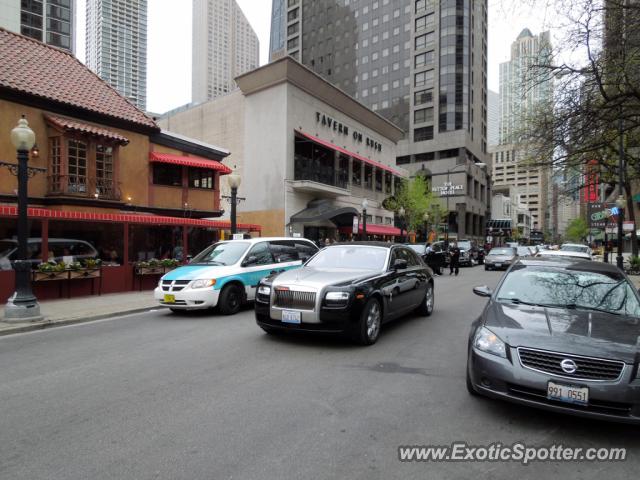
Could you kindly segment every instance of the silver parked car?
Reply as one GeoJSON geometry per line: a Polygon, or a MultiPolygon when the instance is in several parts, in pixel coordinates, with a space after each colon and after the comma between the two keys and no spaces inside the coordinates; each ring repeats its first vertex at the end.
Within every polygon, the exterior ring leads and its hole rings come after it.
{"type": "Polygon", "coordinates": [[[511,264],[515,262],[518,257],[516,249],[512,247],[494,247],[485,257],[484,264],[485,262],[485,270],[504,269],[504,270],[508,269],[511,264]]]}

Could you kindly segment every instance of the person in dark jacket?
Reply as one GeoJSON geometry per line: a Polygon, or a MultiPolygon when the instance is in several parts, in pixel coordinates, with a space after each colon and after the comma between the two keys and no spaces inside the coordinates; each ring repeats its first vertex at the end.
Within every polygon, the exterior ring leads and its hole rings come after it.
{"type": "Polygon", "coordinates": [[[450,255],[450,275],[454,274],[454,271],[456,276],[459,274],[459,268],[460,250],[457,245],[457,243],[453,243],[449,249],[450,255]]]}

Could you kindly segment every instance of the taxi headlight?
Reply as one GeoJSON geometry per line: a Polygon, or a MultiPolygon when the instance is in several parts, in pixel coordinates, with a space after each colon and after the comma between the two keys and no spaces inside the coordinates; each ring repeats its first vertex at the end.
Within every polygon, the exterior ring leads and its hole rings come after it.
{"type": "Polygon", "coordinates": [[[191,290],[192,289],[197,289],[208,288],[214,285],[215,285],[216,281],[215,279],[197,279],[199,280],[194,280],[190,285],[191,290]]]}

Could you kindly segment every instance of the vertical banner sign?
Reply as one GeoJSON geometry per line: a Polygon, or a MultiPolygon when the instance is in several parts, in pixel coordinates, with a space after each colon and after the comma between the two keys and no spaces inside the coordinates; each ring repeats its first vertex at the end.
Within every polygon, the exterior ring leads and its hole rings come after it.
{"type": "Polygon", "coordinates": [[[596,202],[600,199],[598,197],[599,187],[599,175],[598,162],[595,160],[591,160],[585,167],[583,198],[584,202],[588,204],[596,202]]]}
{"type": "Polygon", "coordinates": [[[354,216],[353,219],[353,224],[352,233],[354,234],[358,234],[359,226],[359,221],[358,216],[354,216]]]}

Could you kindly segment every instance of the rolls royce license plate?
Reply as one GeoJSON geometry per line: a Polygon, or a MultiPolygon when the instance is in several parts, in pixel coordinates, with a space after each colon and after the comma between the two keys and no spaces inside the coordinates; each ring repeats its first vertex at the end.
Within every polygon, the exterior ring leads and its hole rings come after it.
{"type": "Polygon", "coordinates": [[[588,405],[589,391],[588,387],[582,387],[560,384],[550,381],[548,381],[547,398],[553,400],[569,403],[583,405],[588,405]]]}
{"type": "Polygon", "coordinates": [[[282,323],[300,324],[301,322],[301,312],[297,311],[283,310],[282,313],[282,323]]]}
{"type": "Polygon", "coordinates": [[[164,303],[175,303],[175,295],[168,294],[164,294],[164,303]]]}

